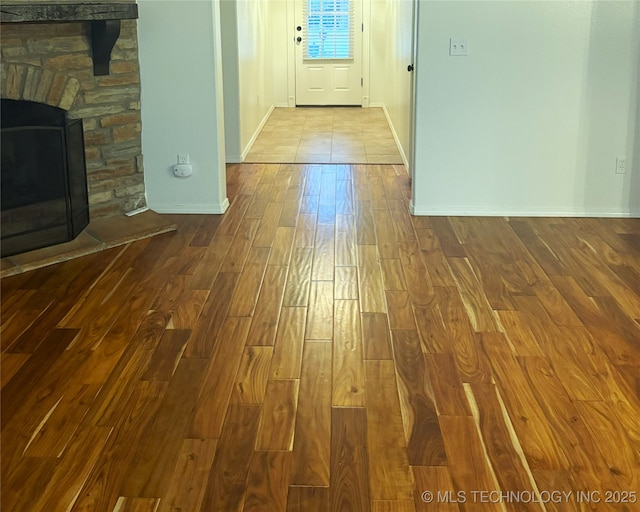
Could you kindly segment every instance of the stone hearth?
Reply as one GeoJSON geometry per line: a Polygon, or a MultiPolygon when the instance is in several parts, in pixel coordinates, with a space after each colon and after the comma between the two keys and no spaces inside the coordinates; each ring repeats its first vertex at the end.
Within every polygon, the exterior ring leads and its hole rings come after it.
{"type": "Polygon", "coordinates": [[[176,231],[177,225],[170,217],[159,215],[151,211],[147,211],[131,217],[123,216],[106,217],[91,221],[89,225],[75,240],[1,259],[0,264],[0,278],[7,277],[90,254],[158,235],[176,231]]]}

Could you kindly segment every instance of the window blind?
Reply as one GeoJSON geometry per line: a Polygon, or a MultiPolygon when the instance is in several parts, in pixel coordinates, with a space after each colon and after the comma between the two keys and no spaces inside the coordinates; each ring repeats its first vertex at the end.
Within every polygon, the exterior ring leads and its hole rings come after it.
{"type": "Polygon", "coordinates": [[[353,0],[303,0],[303,15],[306,22],[307,33],[304,39],[305,43],[304,54],[306,59],[353,59],[353,41],[354,35],[353,18],[353,0]]]}

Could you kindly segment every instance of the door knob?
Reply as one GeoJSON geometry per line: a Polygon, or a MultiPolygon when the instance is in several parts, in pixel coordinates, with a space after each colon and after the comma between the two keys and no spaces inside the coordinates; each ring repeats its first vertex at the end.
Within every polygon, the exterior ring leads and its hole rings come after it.
{"type": "Polygon", "coordinates": [[[296,29],[297,31],[301,31],[302,29],[302,27],[301,26],[297,26],[296,29]]]}
{"type": "Polygon", "coordinates": [[[297,37],[296,40],[299,44],[302,40],[302,39],[301,37],[297,37]]]}
{"type": "Polygon", "coordinates": [[[414,66],[415,65],[411,64],[407,67],[407,71],[409,72],[412,72],[414,70],[414,66]]]}

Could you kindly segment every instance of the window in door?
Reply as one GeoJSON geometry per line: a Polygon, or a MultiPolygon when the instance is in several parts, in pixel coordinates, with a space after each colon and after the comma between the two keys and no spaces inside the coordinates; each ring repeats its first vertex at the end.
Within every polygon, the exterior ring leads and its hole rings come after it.
{"type": "Polygon", "coordinates": [[[307,33],[305,51],[305,59],[353,59],[353,0],[303,0],[304,10],[304,16],[307,26],[307,33]]]}

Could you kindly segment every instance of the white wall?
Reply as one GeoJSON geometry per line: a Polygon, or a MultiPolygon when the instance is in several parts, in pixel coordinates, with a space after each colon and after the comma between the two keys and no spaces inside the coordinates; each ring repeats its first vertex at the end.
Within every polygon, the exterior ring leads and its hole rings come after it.
{"type": "Polygon", "coordinates": [[[293,21],[288,18],[289,12],[287,3],[291,0],[266,0],[268,5],[267,16],[267,26],[266,30],[268,51],[267,56],[267,64],[270,69],[270,100],[275,107],[288,107],[288,83],[289,65],[288,61],[289,43],[289,37],[293,38],[293,21]]]}
{"type": "Polygon", "coordinates": [[[244,151],[254,135],[256,129],[268,113],[271,106],[267,86],[269,82],[267,57],[266,30],[266,12],[268,8],[266,0],[239,0],[237,4],[238,26],[238,56],[240,106],[241,146],[244,151]]]}
{"type": "MultiPolygon", "coordinates": [[[[417,63],[416,162],[413,207],[416,214],[560,215],[640,215],[640,188],[638,84],[640,11],[637,2],[538,2],[464,1],[446,2],[420,0],[419,34],[417,63]],[[469,38],[469,57],[448,57],[448,43],[451,36],[469,38]],[[617,176],[613,171],[616,155],[626,155],[629,174],[617,176]]],[[[226,208],[220,57],[219,32],[214,30],[217,2],[206,0],[139,0],[139,34],[142,84],[143,153],[145,160],[145,177],[149,207],[158,211],[219,212],[226,208]],[[172,177],[171,168],[178,152],[190,153],[195,175],[185,181],[172,177]]],[[[276,101],[286,102],[286,86],[279,92],[277,84],[286,74],[286,63],[284,58],[274,60],[272,78],[264,78],[261,88],[276,101]]],[[[270,49],[286,43],[286,26],[271,26],[263,20],[260,26],[273,37],[270,49]]],[[[245,140],[259,116],[247,113],[253,108],[250,103],[245,112],[248,121],[245,140]]],[[[241,54],[239,63],[255,62],[250,51],[241,54]]],[[[245,13],[243,19],[260,20],[260,10],[245,13]]],[[[245,48],[256,50],[259,40],[250,40],[245,48]]],[[[254,80],[257,66],[243,78],[254,80]]],[[[253,94],[252,85],[246,84],[245,94],[253,94]]],[[[272,0],[284,10],[284,0],[272,0]]],[[[270,0],[246,0],[246,4],[270,0]]]]}
{"type": "Polygon", "coordinates": [[[240,83],[238,51],[238,33],[237,4],[236,0],[220,0],[220,11],[221,21],[220,25],[223,80],[225,147],[226,161],[232,163],[242,162],[243,147],[241,142],[240,109],[240,83]]]}
{"type": "Polygon", "coordinates": [[[576,184],[577,191],[588,208],[609,211],[609,204],[619,204],[640,216],[640,191],[638,169],[640,163],[635,159],[640,143],[640,133],[637,129],[639,86],[637,81],[640,55],[640,4],[636,2],[593,2],[588,59],[586,64],[578,163],[579,169],[584,169],[584,175],[580,175],[576,184]],[[628,175],[616,175],[612,173],[616,155],[627,155],[628,175]]]}
{"type": "Polygon", "coordinates": [[[416,166],[412,204],[415,214],[532,215],[640,215],[640,195],[637,158],[638,38],[638,2],[593,2],[463,1],[447,2],[420,0],[417,71],[416,166]],[[449,37],[467,37],[469,57],[449,57],[449,37]],[[615,156],[626,155],[630,174],[615,175],[615,156]]]}
{"type": "Polygon", "coordinates": [[[223,213],[227,207],[225,175],[220,40],[216,19],[219,15],[217,2],[201,0],[139,0],[139,49],[141,73],[142,140],[147,198],[149,208],[162,213],[223,213]],[[189,153],[194,175],[185,179],[175,178],[171,172],[178,153],[189,153]]]}
{"type": "MultiPolygon", "coordinates": [[[[640,142],[637,141],[640,139],[640,53],[637,58],[637,68],[638,70],[636,82],[636,88],[634,97],[635,101],[635,108],[630,110],[630,118],[635,110],[635,126],[629,130],[629,137],[631,142],[627,145],[633,147],[633,154],[631,163],[629,167],[631,174],[629,190],[629,202],[631,211],[640,211],[640,142]]],[[[636,19],[640,20],[640,3],[636,3],[636,19]]],[[[637,45],[640,46],[640,41],[637,45]]]]}
{"type": "Polygon", "coordinates": [[[384,106],[394,134],[407,163],[410,148],[411,76],[406,67],[412,63],[413,0],[371,0],[370,46],[370,106],[384,106]]]}
{"type": "Polygon", "coordinates": [[[221,0],[224,86],[225,116],[225,131],[230,137],[226,145],[228,162],[241,162],[274,106],[287,106],[287,41],[286,0],[221,0]]]}

